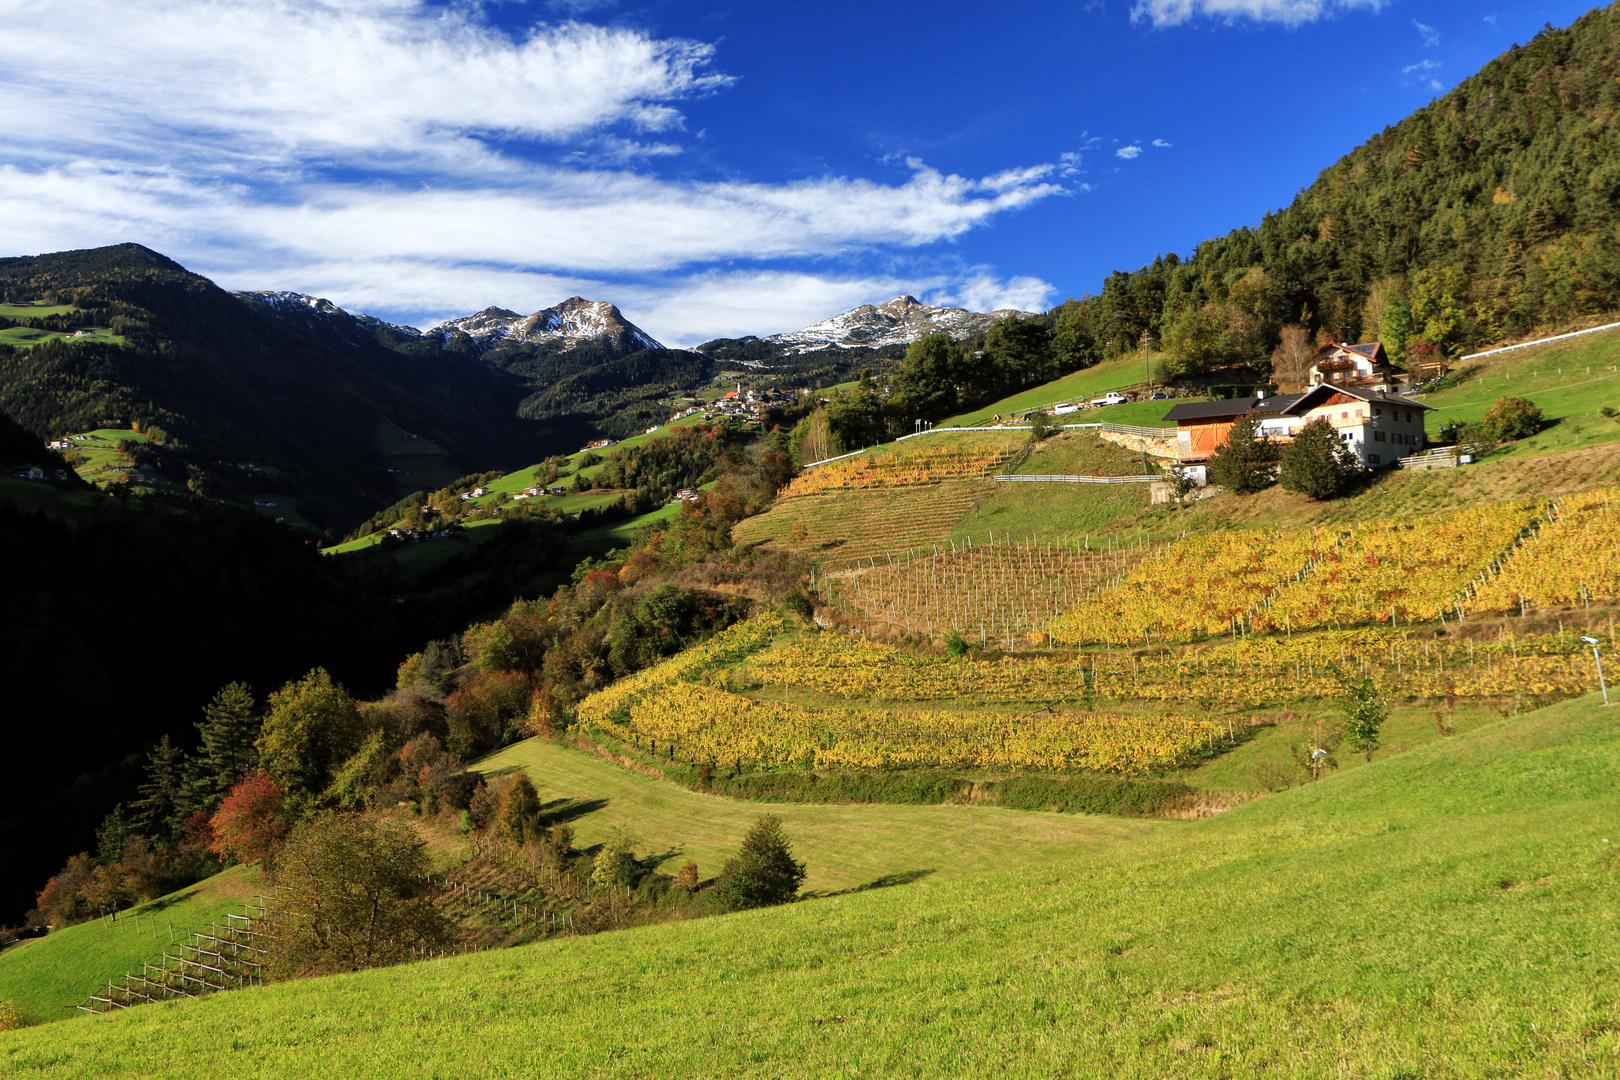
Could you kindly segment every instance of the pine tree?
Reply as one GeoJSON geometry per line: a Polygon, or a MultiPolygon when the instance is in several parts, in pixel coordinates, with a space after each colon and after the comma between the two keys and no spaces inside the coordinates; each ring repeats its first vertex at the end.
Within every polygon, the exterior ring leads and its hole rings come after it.
{"type": "Polygon", "coordinates": [[[181,835],[185,818],[195,808],[189,795],[186,775],[189,763],[180,749],[173,746],[168,736],[164,735],[148,755],[147,778],[138,788],[139,797],[130,807],[134,825],[149,838],[160,843],[171,843],[181,835]]]}
{"type": "Polygon", "coordinates": [[[1351,487],[1360,471],[1359,463],[1327,420],[1319,418],[1305,425],[1295,436],[1294,442],[1281,451],[1281,485],[1284,489],[1301,493],[1317,500],[1332,499],[1344,493],[1351,487]]]}
{"type": "Polygon", "coordinates": [[[234,682],[221,689],[204,709],[204,719],[195,725],[200,735],[200,749],[187,765],[185,791],[186,813],[200,810],[212,814],[232,787],[258,767],[259,757],[256,747],[262,724],[251,691],[245,683],[234,682]]]}
{"type": "Polygon", "coordinates": [[[716,897],[729,909],[744,909],[788,902],[794,899],[806,875],[805,864],[794,859],[786,837],[782,834],[782,820],[774,815],[762,816],[745,838],[737,856],[726,863],[715,886],[716,897]]]}
{"type": "Polygon", "coordinates": [[[1252,493],[1263,489],[1274,482],[1279,453],[1277,445],[1260,435],[1258,417],[1246,416],[1238,419],[1231,428],[1226,441],[1218,450],[1210,464],[1210,473],[1216,483],[1238,493],[1252,493]]]}

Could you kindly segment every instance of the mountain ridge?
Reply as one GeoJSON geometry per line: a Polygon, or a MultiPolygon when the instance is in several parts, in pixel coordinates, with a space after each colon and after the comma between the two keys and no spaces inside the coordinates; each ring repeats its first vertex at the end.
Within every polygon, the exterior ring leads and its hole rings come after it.
{"type": "Polygon", "coordinates": [[[901,294],[886,303],[860,305],[795,331],[771,335],[761,340],[802,352],[831,347],[878,347],[910,344],[930,333],[943,331],[958,340],[985,332],[996,322],[1010,316],[1025,317],[1035,314],[1006,308],[982,314],[963,308],[924,304],[911,294],[901,294]]]}

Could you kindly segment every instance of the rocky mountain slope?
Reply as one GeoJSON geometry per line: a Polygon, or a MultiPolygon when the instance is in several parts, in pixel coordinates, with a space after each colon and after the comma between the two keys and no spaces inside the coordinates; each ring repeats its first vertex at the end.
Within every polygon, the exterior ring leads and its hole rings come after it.
{"type": "Polygon", "coordinates": [[[987,313],[976,313],[960,308],[924,304],[912,296],[903,294],[881,305],[862,305],[793,332],[774,335],[763,340],[800,352],[831,347],[879,347],[909,344],[930,333],[943,331],[957,340],[984,332],[994,323],[1007,315],[1028,314],[1005,309],[987,313]]]}
{"type": "Polygon", "coordinates": [[[628,322],[616,306],[604,301],[591,301],[575,296],[528,316],[493,306],[473,315],[444,322],[425,332],[448,340],[456,334],[464,334],[486,349],[502,343],[529,343],[554,345],[560,351],[570,350],[586,342],[610,342],[614,351],[622,355],[645,349],[663,349],[662,345],[643,330],[628,322]]]}

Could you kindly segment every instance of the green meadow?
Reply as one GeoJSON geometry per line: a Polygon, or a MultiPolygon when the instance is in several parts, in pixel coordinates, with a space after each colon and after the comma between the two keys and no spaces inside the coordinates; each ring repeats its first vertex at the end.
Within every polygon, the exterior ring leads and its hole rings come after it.
{"type": "Polygon", "coordinates": [[[21,1076],[701,1076],[1450,1077],[1620,1075],[1620,976],[1613,943],[1620,928],[1620,723],[1591,696],[1480,727],[1196,822],[1170,823],[1126,844],[1082,846],[1035,863],[971,875],[947,875],[730,916],[635,929],[346,976],[277,985],[0,1035],[0,1068],[21,1076]]]}
{"type": "Polygon", "coordinates": [[[104,988],[108,979],[121,979],[125,972],[155,960],[172,940],[184,940],[192,929],[205,930],[212,921],[223,921],[226,913],[241,913],[243,904],[265,888],[256,872],[238,866],[196,884],[120,913],[117,919],[96,919],[49,933],[46,937],[25,940],[0,953],[0,1000],[10,1000],[27,1022],[36,1024],[79,1017],[76,1006],[88,1004],[88,996],[104,988]]]}

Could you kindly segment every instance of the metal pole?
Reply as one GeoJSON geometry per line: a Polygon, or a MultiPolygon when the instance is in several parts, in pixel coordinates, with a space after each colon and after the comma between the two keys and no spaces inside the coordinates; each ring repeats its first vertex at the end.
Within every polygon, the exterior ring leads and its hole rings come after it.
{"type": "Polygon", "coordinates": [[[1583,636],[1581,640],[1591,645],[1603,695],[1605,708],[1611,705],[1601,661],[1601,656],[1599,650],[1599,640],[1583,636]]]}

